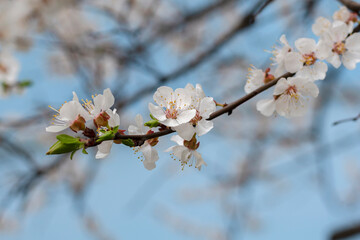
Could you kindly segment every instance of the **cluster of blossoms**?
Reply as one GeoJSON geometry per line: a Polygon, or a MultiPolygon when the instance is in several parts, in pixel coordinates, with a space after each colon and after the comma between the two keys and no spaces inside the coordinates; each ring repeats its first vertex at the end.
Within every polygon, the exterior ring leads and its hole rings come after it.
{"type": "MultiPolygon", "coordinates": [[[[73,100],[66,102],[58,110],[51,108],[57,112],[53,119],[53,124],[45,129],[49,132],[60,132],[69,128],[74,132],[83,134],[87,139],[62,134],[57,137],[59,141],[52,146],[47,154],[59,154],[69,152],[73,153],[82,148],[85,154],[85,148],[96,145],[99,147],[95,158],[104,158],[109,155],[113,143],[126,145],[134,148],[135,152],[142,152],[144,167],[149,170],[154,169],[158,158],[158,153],[154,148],[159,141],[158,136],[144,140],[124,139],[118,139],[117,136],[121,135],[125,135],[125,130],[119,130],[120,118],[115,109],[111,109],[115,101],[110,89],[105,89],[103,93],[95,96],[92,101],[86,100],[81,104],[75,92],[73,92],[73,100]]],[[[170,130],[177,131],[178,135],[172,138],[178,145],[165,150],[168,151],[173,151],[173,155],[180,161],[182,166],[189,165],[193,165],[200,170],[202,165],[206,164],[197,150],[199,143],[196,137],[201,136],[209,132],[213,127],[213,122],[206,120],[216,109],[216,105],[213,98],[205,96],[201,86],[188,84],[185,88],[179,88],[174,91],[168,87],[161,87],[154,93],[154,100],[157,106],[149,102],[149,108],[152,120],[144,123],[142,115],[137,115],[135,119],[135,125],[128,126],[128,133],[131,135],[142,135],[153,134],[156,127],[159,131],[170,130]]]]}
{"type": "MultiPolygon", "coordinates": [[[[197,138],[209,132],[213,127],[213,123],[209,120],[226,112],[230,113],[237,105],[236,101],[227,108],[212,115],[216,110],[217,103],[210,97],[206,97],[201,85],[188,84],[185,88],[179,88],[174,91],[172,88],[163,86],[158,88],[152,97],[156,104],[148,103],[151,120],[144,123],[142,115],[136,115],[135,124],[128,127],[129,136],[125,134],[126,130],[119,129],[120,123],[120,118],[115,109],[111,109],[115,101],[114,97],[109,89],[94,97],[92,101],[82,100],[82,105],[74,92],[73,100],[62,105],[54,117],[53,125],[45,129],[49,132],[59,132],[69,128],[76,133],[80,132],[87,138],[73,137],[63,134],[57,136],[58,141],[50,149],[48,154],[74,153],[82,148],[85,154],[88,147],[98,146],[96,158],[104,158],[109,155],[113,143],[126,145],[134,148],[135,153],[139,152],[143,154],[142,160],[145,168],[149,170],[154,169],[159,156],[154,147],[158,144],[160,136],[173,132],[178,133],[170,139],[177,144],[165,150],[171,153],[172,157],[179,159],[182,167],[186,165],[193,166],[200,170],[202,166],[206,164],[198,150],[200,144],[197,138]],[[166,134],[161,134],[164,130],[166,134]]],[[[360,33],[354,32],[354,23],[358,22],[357,15],[343,7],[333,15],[333,22],[324,18],[318,18],[312,28],[314,33],[321,38],[317,41],[309,38],[301,38],[295,41],[295,48],[291,47],[284,35],[280,39],[282,46],[275,48],[273,52],[274,56],[273,60],[276,67],[273,71],[269,68],[264,71],[253,66],[249,70],[248,80],[245,86],[245,92],[250,93],[269,83],[271,86],[276,83],[272,98],[261,100],[257,103],[257,108],[264,116],[271,116],[274,112],[287,118],[300,116],[304,114],[309,97],[318,97],[319,90],[314,82],[325,78],[328,67],[325,61],[330,62],[336,69],[342,64],[348,69],[354,69],[360,60],[360,33]]]]}
{"type": "Polygon", "coordinates": [[[265,72],[252,66],[249,70],[248,80],[245,86],[245,92],[249,93],[261,86],[281,76],[286,73],[291,73],[292,77],[282,78],[276,84],[273,94],[273,98],[261,100],[257,103],[257,110],[266,116],[271,116],[275,111],[281,116],[288,118],[302,116],[305,112],[309,97],[318,97],[319,91],[314,82],[325,78],[328,67],[325,60],[337,69],[342,64],[349,70],[355,69],[356,65],[360,60],[360,33],[353,33],[354,28],[354,24],[358,22],[357,14],[349,11],[346,7],[343,7],[333,14],[333,22],[323,17],[318,18],[312,27],[313,33],[321,38],[317,43],[314,39],[306,38],[300,38],[295,41],[295,49],[290,45],[283,34],[280,39],[281,47],[276,47],[272,52],[274,56],[272,59],[276,67],[273,72],[269,67],[265,72]]]}

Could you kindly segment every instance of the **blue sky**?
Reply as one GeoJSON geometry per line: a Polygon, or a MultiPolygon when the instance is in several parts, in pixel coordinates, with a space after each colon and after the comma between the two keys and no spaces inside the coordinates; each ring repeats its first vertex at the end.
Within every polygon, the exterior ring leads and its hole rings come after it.
{"type": "MultiPolygon", "coordinates": [[[[220,197],[203,201],[185,201],[182,194],[184,190],[212,188],[215,181],[213,175],[219,171],[219,167],[226,169],[234,165],[234,155],[241,154],[244,148],[238,146],[229,139],[223,139],[215,132],[201,139],[201,153],[209,165],[200,172],[190,167],[181,172],[179,164],[171,160],[168,153],[161,153],[157,168],[152,171],[146,171],[131,149],[116,146],[109,157],[97,165],[96,178],[86,195],[85,209],[98,218],[105,232],[117,239],[207,239],[204,235],[190,235],[182,230],[182,225],[174,220],[176,215],[195,229],[186,228],[194,233],[196,229],[204,229],[208,232],[226,228],[228,219],[224,214],[219,202],[220,197]],[[163,216],[169,213],[174,216],[172,224],[171,219],[164,220],[163,216]]],[[[359,219],[360,208],[356,206],[349,208],[325,201],[324,197],[317,187],[314,178],[317,169],[311,165],[304,170],[290,177],[284,186],[273,186],[269,184],[251,183],[251,188],[240,190],[238,199],[254,216],[259,227],[254,231],[239,223],[238,238],[251,240],[264,239],[272,240],[285,239],[326,239],[330,232],[336,228],[359,219]]],[[[80,89],[79,83],[70,79],[64,80],[54,76],[44,68],[47,50],[38,42],[30,52],[18,55],[22,65],[20,78],[28,78],[34,80],[34,85],[23,96],[15,95],[0,101],[1,118],[15,114],[31,114],[39,104],[57,106],[71,97],[71,91],[80,89]]],[[[20,227],[17,232],[0,234],[0,239],[21,240],[50,239],[54,240],[73,239],[79,240],[88,239],[92,237],[84,227],[79,217],[72,197],[64,185],[54,187],[50,198],[44,208],[37,212],[22,216],[20,227]]],[[[285,29],[285,21],[271,21],[274,8],[279,6],[274,4],[260,15],[256,27],[241,34],[225,49],[220,54],[224,55],[233,51],[249,56],[254,63],[264,63],[269,56],[263,49],[270,49],[283,33],[292,33],[287,37],[291,42],[300,36],[313,37],[311,30],[297,33],[285,29]]],[[[359,129],[356,124],[346,124],[334,128],[330,124],[339,118],[356,115],[356,109],[338,104],[335,100],[326,120],[324,139],[334,140],[359,129]]],[[[352,159],[358,160],[359,151],[356,145],[329,157],[332,177],[337,191],[342,192],[349,188],[349,181],[344,169],[344,161],[352,159]]],[[[187,82],[196,83],[196,75],[200,77],[207,64],[197,72],[170,83],[173,88],[184,86],[187,82]]],[[[138,112],[148,115],[145,103],[152,100],[150,95],[127,109],[128,114],[134,115],[138,112]]],[[[177,61],[168,57],[167,51],[159,52],[156,62],[163,69],[171,68],[177,61]]],[[[321,14],[329,18],[339,5],[336,1],[322,1],[321,14]]],[[[360,73],[359,69],[351,72],[341,68],[340,80],[348,81],[359,87],[355,77],[360,73]]],[[[300,151],[309,151],[308,159],[312,158],[310,149],[288,152],[290,156],[298,155],[300,151]]],[[[165,142],[160,144],[159,149],[166,149],[171,143],[165,142]]],[[[42,164],[54,158],[42,156],[42,164]]],[[[210,96],[216,89],[205,89],[210,96]]],[[[88,161],[79,157],[72,161],[88,161]]],[[[86,98],[84,92],[78,91],[81,97],[86,98]]],[[[281,125],[285,120],[274,119],[281,125]]],[[[90,150],[89,155],[94,156],[95,152],[90,150]]],[[[44,131],[45,126],[38,131],[44,131]]],[[[46,150],[49,146],[42,146],[46,150]]]]}

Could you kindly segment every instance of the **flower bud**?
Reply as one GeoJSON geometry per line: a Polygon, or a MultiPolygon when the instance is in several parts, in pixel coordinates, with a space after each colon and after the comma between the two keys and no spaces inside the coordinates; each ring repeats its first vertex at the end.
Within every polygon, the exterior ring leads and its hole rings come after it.
{"type": "Polygon", "coordinates": [[[83,131],[85,130],[86,126],[85,127],[86,120],[79,114],[75,120],[74,120],[70,126],[70,129],[74,131],[75,132],[82,130],[83,131]]]}
{"type": "Polygon", "coordinates": [[[94,121],[94,123],[97,128],[104,127],[108,127],[108,121],[110,118],[110,116],[104,111],[102,112],[95,117],[93,121],[94,121]]]}

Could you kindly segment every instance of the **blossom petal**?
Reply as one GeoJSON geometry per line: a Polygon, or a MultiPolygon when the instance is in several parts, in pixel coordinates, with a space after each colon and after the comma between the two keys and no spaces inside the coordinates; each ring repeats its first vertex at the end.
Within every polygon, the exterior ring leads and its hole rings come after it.
{"type": "Polygon", "coordinates": [[[99,146],[98,144],[98,150],[96,154],[95,158],[98,159],[104,158],[108,156],[111,150],[112,144],[114,142],[110,141],[106,141],[102,142],[99,146]]]}
{"type": "Polygon", "coordinates": [[[265,99],[258,101],[256,106],[257,110],[261,112],[262,114],[266,116],[270,116],[274,113],[275,109],[275,103],[274,99],[265,99]]]}
{"type": "Polygon", "coordinates": [[[306,38],[300,38],[295,41],[295,45],[298,50],[301,54],[310,54],[316,50],[316,43],[314,39],[306,38]]]}
{"type": "Polygon", "coordinates": [[[163,87],[159,87],[155,93],[154,92],[153,99],[157,105],[158,104],[161,107],[168,107],[167,101],[168,102],[173,101],[173,94],[174,96],[173,90],[172,88],[165,86],[161,86],[163,87]]]}
{"type": "MultiPolygon", "coordinates": [[[[273,94],[275,95],[279,95],[283,93],[288,89],[289,85],[288,81],[284,78],[281,78],[277,83],[275,87],[274,92],[273,94]]],[[[292,78],[287,78],[290,79],[292,78]]]]}
{"type": "Polygon", "coordinates": [[[193,118],[194,118],[196,114],[196,110],[194,109],[189,110],[183,111],[178,115],[176,120],[177,120],[179,124],[187,123],[188,122],[193,118]]]}
{"type": "Polygon", "coordinates": [[[63,124],[65,125],[52,125],[46,128],[46,131],[49,132],[59,132],[64,130],[68,128],[70,126],[63,124]]]}
{"type": "Polygon", "coordinates": [[[326,61],[330,63],[330,65],[331,63],[333,67],[338,68],[341,66],[341,61],[339,55],[335,53],[332,53],[327,59],[326,57],[326,61]]]}
{"type": "Polygon", "coordinates": [[[358,51],[359,53],[360,49],[360,33],[355,33],[353,34],[346,39],[345,45],[346,49],[348,49],[350,51],[358,51]]]}
{"type": "Polygon", "coordinates": [[[166,120],[166,115],[161,107],[157,106],[153,105],[155,104],[149,103],[148,106],[150,112],[153,116],[154,117],[160,121],[162,121],[166,120]]]}
{"type": "Polygon", "coordinates": [[[302,56],[300,53],[296,52],[290,52],[286,54],[285,61],[285,68],[288,72],[293,73],[297,72],[299,70],[303,67],[302,56]]]}
{"type": "Polygon", "coordinates": [[[202,99],[199,106],[199,112],[200,116],[206,119],[209,118],[210,114],[211,114],[216,111],[216,105],[212,97],[206,97],[202,99]]]}
{"type": "Polygon", "coordinates": [[[185,123],[178,126],[174,127],[174,129],[180,137],[184,139],[185,140],[191,140],[191,139],[195,133],[195,129],[191,123],[185,123]]]}
{"type": "Polygon", "coordinates": [[[208,121],[204,119],[203,119],[199,121],[196,126],[195,129],[198,136],[201,136],[209,132],[213,127],[213,123],[212,121],[208,121]]]}
{"type": "Polygon", "coordinates": [[[196,151],[193,151],[192,153],[194,156],[196,160],[195,168],[198,168],[199,172],[201,169],[202,165],[203,165],[207,166],[206,162],[203,159],[201,155],[201,154],[196,151]]]}

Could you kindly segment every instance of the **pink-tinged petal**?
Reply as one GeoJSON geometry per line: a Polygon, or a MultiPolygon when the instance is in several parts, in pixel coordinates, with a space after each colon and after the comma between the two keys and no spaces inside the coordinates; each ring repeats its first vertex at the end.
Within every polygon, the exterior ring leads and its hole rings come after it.
{"type": "Polygon", "coordinates": [[[184,139],[177,135],[173,135],[170,139],[172,141],[176,143],[177,143],[177,144],[182,146],[184,142],[184,139]]]}
{"type": "Polygon", "coordinates": [[[202,99],[199,106],[199,112],[200,116],[206,119],[209,118],[210,114],[211,114],[216,111],[216,105],[212,97],[206,97],[202,99]]]}
{"type": "Polygon", "coordinates": [[[163,109],[162,108],[151,103],[149,103],[148,106],[150,112],[153,116],[155,118],[159,120],[159,121],[163,121],[166,120],[166,115],[163,109]]]}
{"type": "MultiPolygon", "coordinates": [[[[284,78],[281,78],[277,83],[275,87],[274,92],[273,94],[275,95],[279,95],[283,93],[288,89],[289,85],[288,81],[284,78]]],[[[290,77],[289,79],[291,79],[290,77]]]]}
{"type": "Polygon", "coordinates": [[[63,124],[65,125],[53,125],[46,128],[46,131],[49,132],[59,132],[64,130],[68,128],[69,127],[68,123],[67,125],[63,124]]]}
{"type": "Polygon", "coordinates": [[[316,43],[314,39],[306,38],[300,38],[295,41],[295,45],[298,50],[301,54],[310,54],[316,50],[316,43]]]}
{"type": "Polygon", "coordinates": [[[191,123],[185,123],[178,126],[174,127],[173,128],[181,138],[188,141],[191,140],[191,139],[195,133],[195,129],[191,123]]]}
{"type": "Polygon", "coordinates": [[[198,168],[199,172],[201,169],[202,165],[203,165],[207,166],[206,162],[203,159],[201,155],[201,154],[196,151],[193,151],[192,153],[194,156],[196,160],[195,168],[198,168]]]}
{"type": "Polygon", "coordinates": [[[338,68],[341,66],[341,61],[339,55],[335,53],[332,53],[327,59],[326,57],[326,61],[330,63],[330,65],[331,63],[333,67],[338,68]]]}
{"type": "Polygon", "coordinates": [[[289,73],[294,73],[301,69],[303,67],[302,56],[300,53],[296,52],[290,52],[286,54],[285,61],[285,67],[286,71],[291,72],[289,73]]]}
{"type": "Polygon", "coordinates": [[[110,89],[108,88],[103,91],[104,101],[103,110],[106,110],[113,106],[113,105],[115,101],[115,99],[110,89]]]}
{"type": "Polygon", "coordinates": [[[172,88],[166,86],[162,86],[161,88],[160,86],[154,94],[153,99],[160,107],[168,107],[168,102],[172,101],[174,97],[174,93],[172,88]]]}
{"type": "Polygon", "coordinates": [[[209,132],[213,127],[213,123],[212,121],[208,121],[204,119],[203,119],[201,120],[197,123],[197,124],[195,128],[195,130],[198,136],[201,136],[209,132]]]}
{"type": "Polygon", "coordinates": [[[183,111],[178,115],[176,120],[177,120],[179,124],[187,123],[188,122],[195,117],[196,113],[196,110],[194,109],[189,110],[183,111]]]}
{"type": "Polygon", "coordinates": [[[262,113],[262,114],[266,116],[270,116],[274,113],[275,109],[275,103],[274,99],[266,99],[258,101],[256,107],[258,111],[262,113]]]}
{"type": "Polygon", "coordinates": [[[350,51],[355,51],[360,52],[360,33],[355,33],[346,39],[345,44],[345,48],[349,50],[350,51]]]}
{"type": "Polygon", "coordinates": [[[98,144],[98,152],[96,154],[95,158],[98,159],[104,158],[108,156],[110,153],[112,145],[113,142],[111,141],[106,141],[102,142],[99,146],[98,144]]]}

